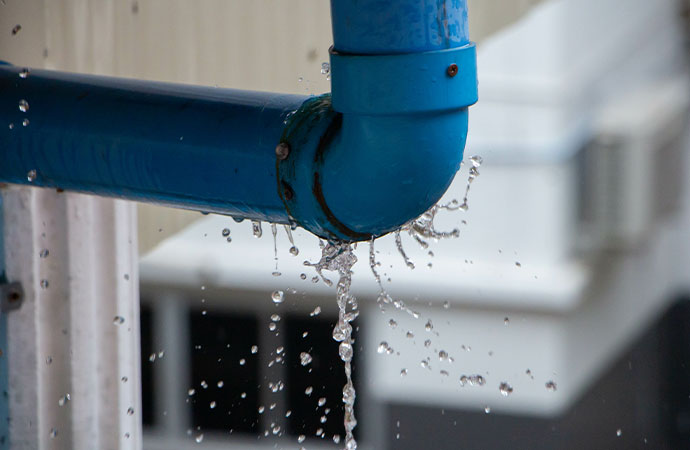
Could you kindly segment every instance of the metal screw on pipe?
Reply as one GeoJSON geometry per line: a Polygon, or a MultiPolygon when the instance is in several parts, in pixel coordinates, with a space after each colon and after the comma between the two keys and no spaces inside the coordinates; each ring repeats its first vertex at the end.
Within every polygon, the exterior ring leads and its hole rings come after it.
{"type": "Polygon", "coordinates": [[[459,70],[457,64],[453,63],[447,69],[447,75],[450,77],[454,77],[458,74],[459,70]]]}
{"type": "Polygon", "coordinates": [[[286,142],[282,142],[277,145],[275,150],[276,154],[276,156],[279,160],[283,160],[287,159],[290,153],[290,149],[289,144],[285,143],[286,142]]]}

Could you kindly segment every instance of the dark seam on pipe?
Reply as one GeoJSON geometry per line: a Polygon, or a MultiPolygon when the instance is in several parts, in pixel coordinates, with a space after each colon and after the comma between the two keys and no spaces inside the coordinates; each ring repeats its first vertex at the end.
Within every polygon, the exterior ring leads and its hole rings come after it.
{"type": "Polygon", "coordinates": [[[343,116],[341,113],[337,113],[320,139],[314,157],[314,163],[319,164],[323,163],[323,159],[327,150],[335,137],[336,133],[342,128],[343,116]]]}
{"type": "Polygon", "coordinates": [[[327,220],[343,234],[355,240],[366,240],[371,239],[372,235],[358,232],[352,230],[343,223],[333,214],[326,201],[320,180],[319,168],[323,161],[324,156],[337,133],[342,128],[343,114],[336,114],[323,135],[320,140],[314,158],[314,165],[315,169],[314,176],[314,181],[312,191],[327,220]]]}
{"type": "Polygon", "coordinates": [[[314,185],[312,191],[317,201],[321,207],[330,224],[334,226],[345,235],[357,241],[369,240],[374,236],[370,234],[360,233],[350,229],[336,218],[326,203],[319,177],[319,172],[314,172],[314,185]]]}
{"type": "MultiPolygon", "coordinates": [[[[291,222],[293,220],[293,216],[290,207],[288,199],[285,198],[284,191],[289,186],[286,182],[281,181],[280,172],[281,174],[280,167],[281,160],[276,155],[276,163],[275,161],[277,189],[278,194],[284,205],[291,222]]],[[[297,121],[295,128],[300,129],[306,126],[304,123],[309,117],[298,113],[304,108],[304,103],[299,109],[293,112],[293,116],[285,120],[286,124],[293,121],[297,121]]],[[[291,153],[294,154],[295,146],[290,144],[290,137],[288,130],[292,127],[286,126],[280,139],[279,144],[284,143],[291,147],[291,153]]],[[[291,155],[287,157],[290,158],[291,155]]]]}

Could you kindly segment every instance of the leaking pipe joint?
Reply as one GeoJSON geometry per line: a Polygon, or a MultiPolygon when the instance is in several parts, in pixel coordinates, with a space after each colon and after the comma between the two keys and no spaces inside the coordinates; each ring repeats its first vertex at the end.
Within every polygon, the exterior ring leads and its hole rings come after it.
{"type": "Polygon", "coordinates": [[[420,215],[436,203],[446,191],[459,168],[466,140],[468,124],[468,107],[477,101],[476,55],[474,44],[468,42],[466,2],[457,0],[436,1],[400,0],[394,2],[374,0],[332,0],[334,46],[331,50],[332,95],[308,100],[289,120],[281,141],[292,150],[287,158],[277,160],[278,187],[288,212],[298,223],[320,236],[349,241],[359,241],[386,234],[420,215]]]}

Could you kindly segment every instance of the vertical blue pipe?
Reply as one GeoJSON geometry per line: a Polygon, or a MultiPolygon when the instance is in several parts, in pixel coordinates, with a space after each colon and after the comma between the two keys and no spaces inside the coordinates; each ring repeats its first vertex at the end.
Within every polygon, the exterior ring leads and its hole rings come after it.
{"type": "Polygon", "coordinates": [[[469,32],[466,0],[371,0],[331,0],[332,21],[335,50],[341,53],[354,54],[390,54],[411,53],[442,50],[459,47],[469,43],[469,32]]]}

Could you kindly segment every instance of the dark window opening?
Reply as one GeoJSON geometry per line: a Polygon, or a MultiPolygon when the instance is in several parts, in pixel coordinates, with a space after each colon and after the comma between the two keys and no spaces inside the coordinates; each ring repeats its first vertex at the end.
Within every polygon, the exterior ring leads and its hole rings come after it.
{"type": "Polygon", "coordinates": [[[154,352],[153,347],[153,312],[151,307],[142,303],[140,307],[141,361],[142,405],[142,417],[143,425],[149,427],[155,425],[154,416],[154,408],[155,392],[153,366],[148,360],[150,354],[154,352]]]}
{"type": "Polygon", "coordinates": [[[254,316],[240,316],[210,311],[205,315],[198,311],[190,312],[191,364],[191,373],[192,387],[196,393],[190,397],[193,426],[206,430],[216,430],[226,432],[234,432],[257,433],[259,428],[258,397],[259,374],[258,355],[251,353],[251,347],[258,342],[258,322],[254,316]]]}
{"type": "MultiPolygon", "coordinates": [[[[335,434],[344,439],[342,389],[346,382],[343,365],[338,352],[339,343],[333,340],[332,335],[334,320],[296,317],[292,316],[286,322],[287,375],[288,397],[288,405],[292,412],[288,421],[288,432],[293,435],[304,435],[315,439],[318,428],[323,429],[326,440],[330,440],[335,434]],[[311,363],[305,366],[302,365],[300,356],[302,352],[309,353],[312,359],[311,363]],[[320,398],[326,398],[325,405],[319,406],[320,398]],[[309,396],[305,393],[309,387],[313,390],[309,396]],[[327,418],[325,423],[320,422],[323,415],[327,418]]],[[[353,364],[353,374],[356,374],[357,360],[353,364]]],[[[353,380],[357,389],[356,379],[353,380]]],[[[357,335],[353,333],[356,342],[357,335]]]]}

